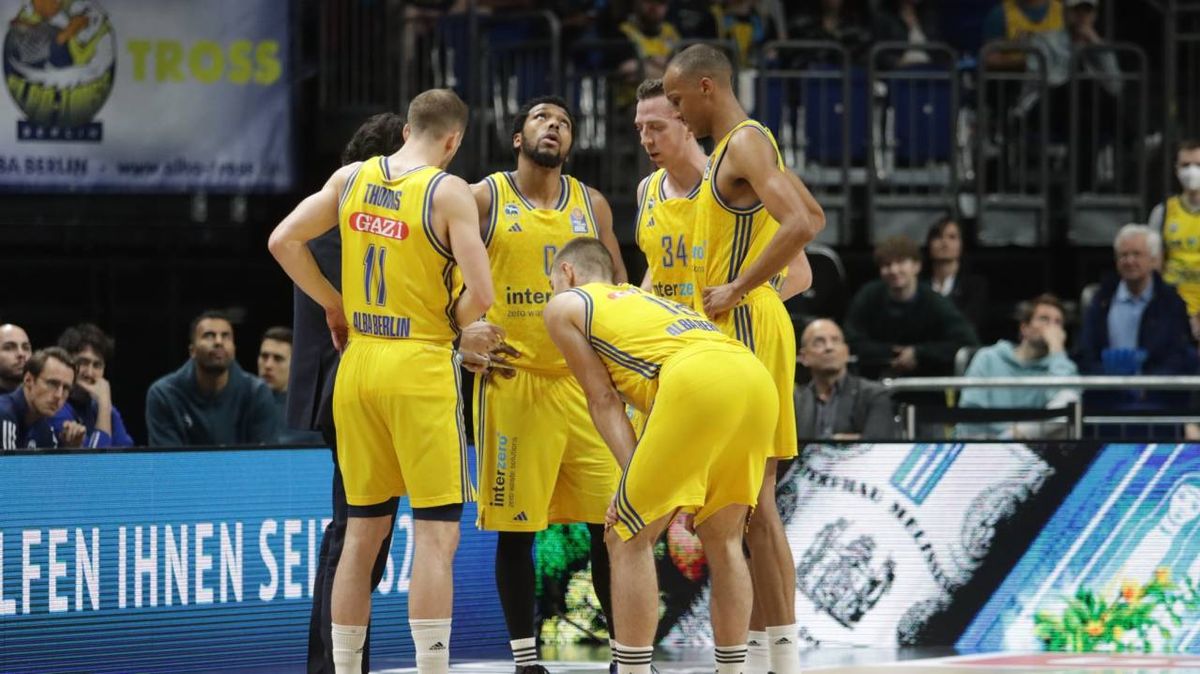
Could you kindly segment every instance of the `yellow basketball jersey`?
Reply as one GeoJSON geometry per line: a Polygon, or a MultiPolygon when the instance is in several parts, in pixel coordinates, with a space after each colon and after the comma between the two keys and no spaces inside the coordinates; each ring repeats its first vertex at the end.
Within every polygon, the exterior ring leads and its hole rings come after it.
{"type": "MultiPolygon", "coordinates": [[[[777,165],[782,172],[786,169],[772,133],[758,122],[748,119],[739,124],[717,143],[708,161],[694,206],[695,238],[699,245],[693,258],[693,268],[696,283],[695,296],[700,297],[704,288],[726,284],[737,278],[743,269],[753,263],[761,254],[779,228],[779,223],[767,213],[761,202],[751,207],[739,209],[728,205],[717,191],[716,176],[730,138],[743,127],[753,128],[763,133],[775,149],[777,165]]],[[[778,289],[782,273],[763,285],[778,289]]]]}
{"type": "Polygon", "coordinates": [[[1016,0],[1004,0],[1002,7],[1005,18],[1006,40],[1016,40],[1026,34],[1033,33],[1040,33],[1063,30],[1065,25],[1063,6],[1061,0],[1051,0],[1045,15],[1041,21],[1033,22],[1020,8],[1016,0]]]}
{"type": "Polygon", "coordinates": [[[1193,212],[1188,210],[1178,195],[1167,200],[1163,220],[1163,237],[1168,253],[1168,257],[1164,277],[1167,282],[1175,285],[1186,303],[1190,315],[1195,315],[1200,309],[1200,212],[1193,212]]]}
{"type": "Polygon", "coordinates": [[[449,344],[456,337],[451,308],[457,288],[454,279],[455,264],[451,252],[435,235],[432,223],[432,198],[437,185],[446,174],[436,167],[419,167],[398,175],[391,175],[386,157],[375,157],[362,163],[349,178],[339,202],[339,225],[342,247],[342,283],[343,301],[351,338],[414,339],[449,344]]]}
{"type": "Polygon", "coordinates": [[[628,284],[617,285],[598,283],[590,283],[570,290],[584,299],[587,306],[585,331],[590,343],[604,362],[617,389],[627,401],[639,410],[648,413],[658,388],[658,373],[668,359],[686,347],[707,342],[740,345],[697,312],[683,305],[661,298],[628,284]]]}
{"type": "Polygon", "coordinates": [[[654,294],[670,299],[690,307],[695,307],[694,279],[691,267],[694,241],[693,232],[694,205],[699,186],[684,197],[667,198],[665,194],[666,170],[660,169],[651,174],[638,209],[635,233],[635,241],[646,257],[654,294]]]}
{"type": "Polygon", "coordinates": [[[517,367],[547,374],[569,374],[565,361],[551,340],[543,322],[542,313],[552,295],[549,277],[552,262],[558,250],[569,241],[580,236],[599,237],[587,187],[572,177],[562,175],[560,200],[553,209],[535,208],[518,190],[513,174],[499,171],[484,178],[493,197],[490,219],[484,238],[488,250],[496,298],[485,319],[506,331],[508,342],[523,354],[514,363],[517,367]]]}

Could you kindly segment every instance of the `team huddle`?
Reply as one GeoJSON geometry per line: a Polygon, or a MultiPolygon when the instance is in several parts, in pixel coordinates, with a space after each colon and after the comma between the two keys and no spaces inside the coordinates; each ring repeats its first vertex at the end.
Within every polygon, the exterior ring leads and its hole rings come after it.
{"type": "Polygon", "coordinates": [[[799,667],[794,609],[795,567],[774,500],[776,461],[797,455],[792,396],[796,344],[783,300],[812,284],[803,248],[823,227],[824,213],[803,184],[785,168],[771,132],[748,117],[732,92],[730,63],[720,51],[699,44],[677,54],[663,77],[638,88],[636,126],[643,146],[658,169],[639,183],[636,239],[650,267],[640,287],[627,283],[609,204],[599,192],[562,172],[573,141],[574,122],[566,101],[544,96],[523,105],[512,126],[516,170],[495,173],[472,185],[445,171],[461,144],[469,112],[450,90],[429,90],[412,99],[400,150],[343,167],[285,218],[271,237],[271,251],[301,290],[324,307],[333,340],[342,354],[333,392],[333,415],[349,517],[332,591],[332,658],[338,674],[360,671],[370,615],[371,572],[399,497],[408,496],[413,512],[415,546],[408,615],[420,674],[448,672],[453,560],[464,502],[478,500],[478,527],[498,532],[495,576],[518,674],[540,673],[535,634],[533,535],[553,523],[587,523],[591,538],[592,581],[609,625],[614,668],[623,674],[649,674],[659,610],[653,546],[675,517],[687,517],[704,547],[711,580],[711,609],[717,671],[793,674],[799,667]],[[306,245],[335,224],[342,235],[341,293],[324,276],[306,245]],[[477,480],[469,473],[459,365],[477,374],[473,393],[477,480]],[[707,137],[716,143],[707,157],[695,139],[707,137]]]}

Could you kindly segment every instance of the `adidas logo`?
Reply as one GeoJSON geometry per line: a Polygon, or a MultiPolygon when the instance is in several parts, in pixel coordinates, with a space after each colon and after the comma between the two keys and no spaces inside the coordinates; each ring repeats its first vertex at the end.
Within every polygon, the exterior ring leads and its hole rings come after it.
{"type": "Polygon", "coordinates": [[[513,519],[513,521],[528,521],[528,518],[524,510],[516,515],[513,519]]]}
{"type": "Polygon", "coordinates": [[[446,650],[446,646],[442,642],[438,641],[428,649],[433,652],[444,651],[446,650]]]}
{"type": "Polygon", "coordinates": [[[781,637],[774,642],[774,645],[787,645],[792,643],[791,640],[786,637],[781,637]]]}
{"type": "Polygon", "coordinates": [[[508,229],[509,233],[510,232],[518,233],[523,231],[518,223],[513,223],[508,229]]]}

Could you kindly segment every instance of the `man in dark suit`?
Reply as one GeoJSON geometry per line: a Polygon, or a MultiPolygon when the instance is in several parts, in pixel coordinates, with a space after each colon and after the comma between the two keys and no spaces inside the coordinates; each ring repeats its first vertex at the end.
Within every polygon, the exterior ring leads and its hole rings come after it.
{"type": "MultiPolygon", "coordinates": [[[[333,452],[333,518],[324,531],[314,583],[307,666],[309,674],[333,674],[330,599],[333,587],[334,571],[341,556],[347,525],[347,500],[337,459],[336,437],[332,412],[333,387],[339,356],[333,345],[324,310],[299,289],[294,288],[293,346],[286,406],[286,425],[294,429],[319,431],[333,452]]],[[[395,113],[381,113],[370,118],[359,128],[343,152],[342,165],[366,160],[374,156],[393,154],[403,143],[404,120],[395,113]]],[[[338,227],[333,228],[308,245],[324,276],[340,291],[341,273],[341,243],[338,227]]],[[[384,571],[392,538],[390,533],[382,544],[372,575],[372,588],[378,585],[384,571]]],[[[363,649],[362,672],[369,672],[369,632],[363,649]]],[[[394,522],[397,503],[391,501],[390,512],[394,522]]]]}
{"type": "Polygon", "coordinates": [[[879,383],[848,374],[847,369],[850,353],[841,328],[833,320],[819,319],[810,323],[802,333],[798,355],[801,364],[810,369],[811,383],[797,388],[795,392],[798,437],[801,441],[822,439],[853,440],[864,438],[872,440],[886,440],[899,438],[899,428],[896,422],[890,392],[879,383]]]}

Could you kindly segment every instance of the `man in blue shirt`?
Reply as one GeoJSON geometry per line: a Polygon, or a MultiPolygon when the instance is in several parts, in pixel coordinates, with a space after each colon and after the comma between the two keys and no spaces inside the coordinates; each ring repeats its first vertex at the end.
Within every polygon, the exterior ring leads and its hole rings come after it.
{"type": "Polygon", "coordinates": [[[56,346],[35,352],[27,363],[22,385],[12,392],[0,396],[0,450],[12,450],[34,448],[76,448],[81,446],[86,430],[82,425],[72,421],[65,422],[58,433],[50,423],[51,417],[63,406],[75,380],[74,364],[69,354],[56,346]]]}
{"type": "Polygon", "coordinates": [[[135,444],[127,431],[120,413],[112,402],[110,382],[105,378],[107,365],[112,362],[114,343],[98,326],[90,323],[82,323],[67,329],[60,337],[57,344],[75,359],[77,371],[76,384],[66,402],[51,421],[57,431],[65,422],[72,421],[83,424],[87,432],[83,445],[90,448],[109,447],[129,447],[135,444]]]}
{"type": "MultiPolygon", "coordinates": [[[[1161,259],[1162,243],[1160,233],[1144,225],[1129,224],[1119,230],[1114,243],[1118,276],[1106,279],[1086,310],[1080,336],[1077,361],[1083,374],[1119,374],[1178,375],[1195,374],[1200,363],[1192,337],[1185,303],[1173,286],[1166,283],[1155,269],[1161,259]],[[1122,349],[1135,350],[1141,353],[1131,367],[1122,367],[1110,351],[1109,364],[1105,365],[1105,351],[1122,349]]],[[[1165,404],[1174,398],[1162,393],[1151,397],[1165,404]]]]}
{"type": "Polygon", "coordinates": [[[193,321],[191,327],[190,359],[176,371],[159,378],[147,391],[146,418],[150,447],[173,447],[208,445],[261,444],[276,442],[282,422],[269,387],[261,380],[247,373],[237,364],[232,323],[222,312],[207,311],[193,321]]]}

